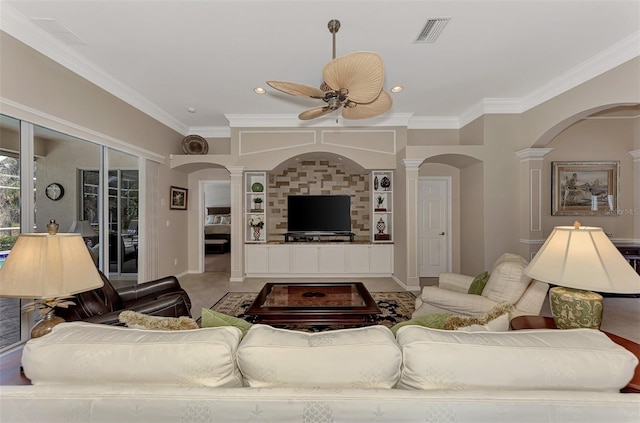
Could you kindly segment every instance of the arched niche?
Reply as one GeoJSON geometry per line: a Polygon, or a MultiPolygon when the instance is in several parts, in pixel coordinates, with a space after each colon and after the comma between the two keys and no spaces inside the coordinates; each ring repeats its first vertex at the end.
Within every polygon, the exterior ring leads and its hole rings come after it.
{"type": "Polygon", "coordinates": [[[566,118],[555,123],[548,129],[533,143],[532,147],[538,148],[547,147],[549,143],[553,141],[556,137],[568,128],[577,123],[587,118],[609,119],[620,118],[620,119],[637,117],[640,112],[640,104],[618,103],[603,105],[578,112],[566,118]]]}
{"type": "Polygon", "coordinates": [[[614,242],[625,242],[638,238],[639,222],[638,212],[640,201],[639,189],[640,183],[640,167],[633,153],[638,151],[640,146],[640,104],[608,104],[581,111],[572,116],[557,123],[535,141],[535,145],[550,149],[543,157],[541,165],[541,194],[542,238],[546,237],[556,225],[571,225],[576,216],[554,216],[551,211],[552,171],[552,163],[564,161],[586,162],[613,161],[618,162],[619,172],[617,214],[597,214],[578,217],[583,225],[602,227],[614,242]]]}

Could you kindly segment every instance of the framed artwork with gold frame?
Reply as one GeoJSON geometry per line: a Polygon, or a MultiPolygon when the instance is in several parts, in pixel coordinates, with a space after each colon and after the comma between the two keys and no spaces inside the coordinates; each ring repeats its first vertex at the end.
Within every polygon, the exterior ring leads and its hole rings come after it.
{"type": "Polygon", "coordinates": [[[610,215],[615,216],[618,205],[619,162],[615,161],[581,162],[570,162],[552,162],[552,215],[557,216],[592,215],[610,215]]]}

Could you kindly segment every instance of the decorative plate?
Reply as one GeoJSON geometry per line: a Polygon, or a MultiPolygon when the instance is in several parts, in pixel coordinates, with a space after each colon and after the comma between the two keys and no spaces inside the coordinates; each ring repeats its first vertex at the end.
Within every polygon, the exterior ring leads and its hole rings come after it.
{"type": "Polygon", "coordinates": [[[182,148],[185,154],[207,154],[209,149],[206,139],[201,136],[197,135],[188,135],[183,139],[182,144],[182,148]]]}
{"type": "Polygon", "coordinates": [[[264,188],[261,182],[256,182],[252,184],[251,188],[252,192],[263,192],[264,188]]]}

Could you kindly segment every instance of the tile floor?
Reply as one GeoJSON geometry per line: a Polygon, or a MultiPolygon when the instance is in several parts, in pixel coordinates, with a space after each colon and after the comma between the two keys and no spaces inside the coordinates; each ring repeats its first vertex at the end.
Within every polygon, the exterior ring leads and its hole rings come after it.
{"type": "MultiPolygon", "coordinates": [[[[180,277],[180,282],[189,294],[192,301],[192,314],[194,318],[200,317],[202,307],[209,308],[228,292],[258,292],[266,282],[277,282],[272,278],[249,278],[242,282],[229,282],[229,271],[207,271],[200,274],[191,274],[180,277]]],[[[611,332],[640,344],[640,298],[605,298],[602,330],[611,332]]],[[[324,279],[305,279],[305,281],[314,280],[362,281],[370,292],[397,291],[403,290],[392,278],[356,278],[352,279],[340,278],[328,278],[324,279]]],[[[222,268],[219,266],[212,266],[211,261],[218,261],[228,259],[228,254],[220,255],[206,256],[206,269],[222,268]]],[[[438,283],[435,279],[423,278],[420,284],[424,286],[438,283]]],[[[548,301],[542,307],[541,315],[551,316],[548,301]]]]}

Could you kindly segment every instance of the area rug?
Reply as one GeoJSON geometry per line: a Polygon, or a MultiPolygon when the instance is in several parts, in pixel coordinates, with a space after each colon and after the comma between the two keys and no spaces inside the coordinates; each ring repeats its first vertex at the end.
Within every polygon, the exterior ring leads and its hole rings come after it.
{"type": "MultiPolygon", "coordinates": [[[[375,317],[376,324],[392,327],[396,324],[410,319],[415,307],[415,295],[409,292],[370,292],[371,295],[383,313],[375,317]]],[[[229,292],[210,308],[214,311],[241,318],[253,323],[256,316],[250,316],[245,313],[256,297],[258,293],[229,292]]],[[[309,331],[318,331],[341,328],[338,325],[311,327],[290,325],[285,327],[291,329],[309,331]]]]}

